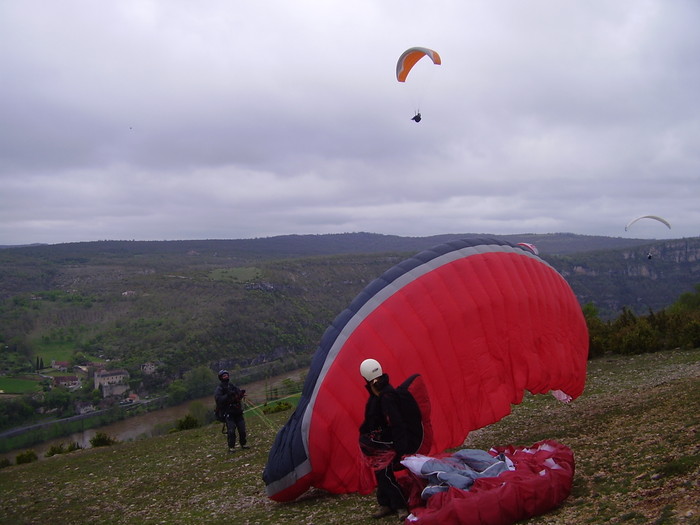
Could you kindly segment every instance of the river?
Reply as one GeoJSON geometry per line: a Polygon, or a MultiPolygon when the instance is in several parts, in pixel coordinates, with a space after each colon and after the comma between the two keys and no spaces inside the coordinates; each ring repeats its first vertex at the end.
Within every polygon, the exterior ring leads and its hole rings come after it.
{"type": "MultiPolygon", "coordinates": [[[[127,441],[145,437],[151,437],[155,427],[160,424],[170,424],[186,416],[189,412],[190,406],[194,403],[201,403],[209,410],[213,410],[214,406],[213,393],[211,395],[189,401],[180,405],[165,408],[134,416],[99,427],[88,429],[65,436],[0,454],[0,458],[8,458],[13,465],[18,453],[22,452],[28,448],[35,451],[39,460],[45,459],[45,453],[53,446],[59,446],[63,444],[64,448],[73,443],[77,443],[84,448],[91,448],[90,440],[99,432],[104,433],[119,441],[127,441]]],[[[254,403],[264,402],[266,389],[281,384],[284,379],[299,380],[309,369],[300,369],[265,380],[243,385],[249,400],[254,403]]]]}

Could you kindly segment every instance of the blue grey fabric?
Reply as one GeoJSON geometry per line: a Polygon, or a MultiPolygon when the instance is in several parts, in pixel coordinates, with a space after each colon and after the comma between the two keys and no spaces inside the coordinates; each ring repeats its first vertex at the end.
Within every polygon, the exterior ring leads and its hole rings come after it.
{"type": "Polygon", "coordinates": [[[478,473],[470,469],[457,472],[441,472],[437,473],[438,480],[447,485],[463,490],[467,490],[471,487],[475,479],[480,476],[478,473]]]}
{"type": "Polygon", "coordinates": [[[437,459],[431,459],[425,462],[421,468],[421,473],[428,479],[428,485],[422,492],[421,496],[426,499],[438,492],[443,492],[452,487],[468,491],[476,479],[484,477],[496,477],[501,473],[508,470],[508,466],[503,456],[493,457],[487,451],[472,449],[463,449],[448,457],[437,459]]]}
{"type": "Polygon", "coordinates": [[[460,459],[464,464],[477,471],[481,472],[497,462],[497,459],[486,451],[478,449],[463,449],[454,453],[453,457],[460,459]]]}
{"type": "Polygon", "coordinates": [[[464,462],[453,456],[443,458],[427,460],[421,468],[421,473],[426,476],[429,476],[437,472],[446,471],[451,471],[468,468],[464,462]]]}
{"type": "Polygon", "coordinates": [[[449,490],[449,485],[427,485],[423,490],[421,494],[422,499],[427,499],[435,494],[441,492],[445,492],[449,490]]]}

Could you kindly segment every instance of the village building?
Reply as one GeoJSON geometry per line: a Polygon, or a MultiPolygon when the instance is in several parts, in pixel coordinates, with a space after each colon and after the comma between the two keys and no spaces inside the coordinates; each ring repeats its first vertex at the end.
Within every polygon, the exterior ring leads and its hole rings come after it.
{"type": "Polygon", "coordinates": [[[79,377],[75,376],[55,376],[53,380],[55,386],[65,387],[70,390],[75,390],[81,387],[81,381],[79,377]]]}
{"type": "Polygon", "coordinates": [[[80,415],[92,412],[96,411],[95,407],[92,403],[88,402],[77,402],[75,405],[76,414],[80,415]]]}
{"type": "Polygon", "coordinates": [[[51,367],[54,369],[61,371],[66,372],[70,366],[69,362],[53,360],[51,362],[51,367]]]}
{"type": "Polygon", "coordinates": [[[121,396],[129,390],[128,382],[129,374],[126,370],[120,369],[116,370],[101,370],[95,372],[94,381],[94,388],[102,391],[104,397],[121,396]]]}
{"type": "Polygon", "coordinates": [[[157,366],[155,363],[152,362],[148,362],[141,365],[141,371],[146,375],[151,375],[156,372],[157,366]]]}

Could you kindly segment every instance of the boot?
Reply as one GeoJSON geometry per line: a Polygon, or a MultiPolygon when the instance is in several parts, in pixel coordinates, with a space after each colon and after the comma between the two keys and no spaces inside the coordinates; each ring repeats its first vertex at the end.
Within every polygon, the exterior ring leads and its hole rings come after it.
{"type": "Polygon", "coordinates": [[[400,508],[401,509],[397,509],[397,515],[399,520],[403,522],[404,521],[408,518],[409,514],[409,513],[408,509],[400,508]]]}
{"type": "Polygon", "coordinates": [[[394,512],[390,507],[386,506],[380,506],[378,510],[374,513],[373,513],[371,517],[375,519],[379,519],[390,515],[394,512]]]}

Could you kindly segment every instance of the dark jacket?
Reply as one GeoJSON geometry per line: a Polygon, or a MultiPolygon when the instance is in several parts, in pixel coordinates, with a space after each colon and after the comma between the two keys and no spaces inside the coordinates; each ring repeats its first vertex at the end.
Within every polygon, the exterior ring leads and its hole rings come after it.
{"type": "Polygon", "coordinates": [[[245,390],[242,390],[228,381],[221,381],[216,390],[214,396],[217,407],[221,408],[224,414],[236,416],[241,416],[243,413],[242,400],[245,394],[245,390]]]}
{"type": "Polygon", "coordinates": [[[372,436],[373,440],[394,450],[400,455],[411,453],[408,438],[406,424],[399,409],[396,390],[390,385],[388,374],[383,374],[378,381],[379,396],[374,395],[369,384],[365,385],[370,395],[365,407],[365,417],[360,429],[361,436],[372,436]]]}

